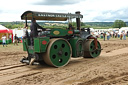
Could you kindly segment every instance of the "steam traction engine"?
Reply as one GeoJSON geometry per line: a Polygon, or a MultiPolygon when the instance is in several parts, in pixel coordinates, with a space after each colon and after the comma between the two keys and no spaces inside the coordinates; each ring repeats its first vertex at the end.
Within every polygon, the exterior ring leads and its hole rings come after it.
{"type": "Polygon", "coordinates": [[[26,21],[26,26],[27,24],[27,20],[31,20],[34,18],[37,20],[45,20],[60,21],[64,21],[69,20],[69,21],[74,18],[76,18],[77,28],[75,29],[73,29],[70,25],[69,28],[61,29],[56,28],[45,31],[38,33],[38,37],[34,38],[34,44],[35,45],[31,46],[31,42],[29,38],[27,38],[23,39],[23,50],[28,52],[28,56],[23,58],[21,61],[22,63],[33,64],[45,62],[47,64],[51,66],[57,67],[61,67],[67,65],[70,60],[71,57],[75,58],[79,57],[90,58],[94,58],[100,55],[101,51],[101,46],[99,42],[95,37],[90,34],[90,29],[80,28],[80,19],[83,18],[83,14],[82,16],[79,11],[74,14],[64,13],[54,13],[40,12],[30,11],[26,11],[21,15],[21,19],[26,21]]]}

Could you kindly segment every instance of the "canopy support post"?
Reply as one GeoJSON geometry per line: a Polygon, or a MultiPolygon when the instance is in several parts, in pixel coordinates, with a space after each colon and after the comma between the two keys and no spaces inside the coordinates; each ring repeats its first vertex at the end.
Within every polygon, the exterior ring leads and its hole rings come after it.
{"type": "Polygon", "coordinates": [[[25,18],[25,26],[27,26],[27,15],[25,18]]]}

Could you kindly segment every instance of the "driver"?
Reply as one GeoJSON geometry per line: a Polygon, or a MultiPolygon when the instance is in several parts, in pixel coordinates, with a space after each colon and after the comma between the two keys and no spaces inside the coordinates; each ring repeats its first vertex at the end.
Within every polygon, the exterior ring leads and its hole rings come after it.
{"type": "Polygon", "coordinates": [[[47,30],[43,28],[37,24],[35,19],[34,17],[30,26],[30,30],[31,30],[30,34],[31,40],[31,44],[34,45],[33,38],[37,37],[38,35],[38,30],[36,29],[42,29],[43,31],[47,30]]]}

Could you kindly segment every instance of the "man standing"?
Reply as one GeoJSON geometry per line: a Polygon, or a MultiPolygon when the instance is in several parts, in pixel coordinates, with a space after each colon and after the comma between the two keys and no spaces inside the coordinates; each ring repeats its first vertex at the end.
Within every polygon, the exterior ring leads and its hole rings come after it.
{"type": "Polygon", "coordinates": [[[110,33],[108,32],[106,33],[107,37],[107,39],[108,41],[110,37],[110,33]]]}
{"type": "Polygon", "coordinates": [[[18,39],[17,34],[15,34],[14,39],[14,46],[16,44],[18,47],[18,39]]]}
{"type": "Polygon", "coordinates": [[[123,35],[123,40],[126,40],[126,35],[124,30],[123,35]]]}
{"type": "Polygon", "coordinates": [[[45,31],[45,29],[38,25],[36,22],[35,18],[33,18],[30,28],[31,32],[30,33],[31,41],[31,45],[34,45],[34,40],[32,39],[38,36],[38,32],[37,27],[39,29],[43,29],[41,30],[45,31]]]}

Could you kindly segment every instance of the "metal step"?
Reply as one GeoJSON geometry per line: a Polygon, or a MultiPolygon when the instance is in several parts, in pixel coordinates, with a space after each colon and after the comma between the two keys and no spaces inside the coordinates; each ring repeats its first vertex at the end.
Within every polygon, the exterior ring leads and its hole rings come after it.
{"type": "Polygon", "coordinates": [[[37,62],[33,62],[32,65],[39,65],[39,63],[37,62]]]}
{"type": "Polygon", "coordinates": [[[26,63],[29,64],[29,60],[21,60],[20,62],[22,63],[26,63]]]}
{"type": "Polygon", "coordinates": [[[31,62],[31,64],[30,64],[29,60],[22,60],[19,62],[24,63],[25,63],[29,65],[38,65],[40,64],[37,62],[31,62]]]}

